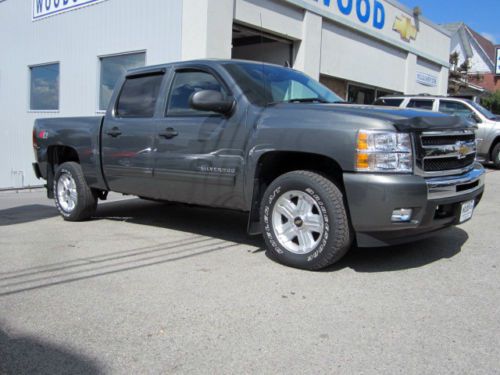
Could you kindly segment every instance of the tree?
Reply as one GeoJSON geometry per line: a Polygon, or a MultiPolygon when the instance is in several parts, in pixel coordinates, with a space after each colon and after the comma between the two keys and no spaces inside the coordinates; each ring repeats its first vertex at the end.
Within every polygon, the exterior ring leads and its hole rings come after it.
{"type": "Polygon", "coordinates": [[[450,56],[450,67],[448,85],[448,94],[455,95],[459,93],[463,89],[468,87],[469,72],[470,68],[470,63],[468,59],[465,59],[463,63],[459,65],[460,57],[459,52],[453,52],[450,56]]]}
{"type": "Polygon", "coordinates": [[[493,93],[491,93],[487,96],[481,100],[481,104],[497,115],[500,114],[500,90],[498,90],[493,93]]]}

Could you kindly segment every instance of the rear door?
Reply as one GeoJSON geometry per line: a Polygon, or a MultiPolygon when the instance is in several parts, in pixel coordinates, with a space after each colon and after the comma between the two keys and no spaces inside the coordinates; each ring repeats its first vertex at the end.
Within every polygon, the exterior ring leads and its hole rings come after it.
{"type": "Polygon", "coordinates": [[[164,71],[158,71],[145,74],[133,75],[127,77],[117,98],[115,108],[108,112],[104,123],[102,137],[102,158],[104,175],[111,190],[124,193],[149,196],[152,190],[151,183],[153,177],[154,155],[157,131],[156,130],[155,115],[158,105],[158,100],[165,73],[164,71]]]}

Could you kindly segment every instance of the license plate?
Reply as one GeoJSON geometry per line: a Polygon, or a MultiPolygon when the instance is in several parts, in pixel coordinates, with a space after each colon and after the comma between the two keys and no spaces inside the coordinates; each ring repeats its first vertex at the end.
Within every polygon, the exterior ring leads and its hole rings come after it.
{"type": "Polygon", "coordinates": [[[462,223],[472,218],[475,205],[475,200],[470,200],[472,201],[463,202],[461,206],[461,210],[460,223],[462,223]]]}

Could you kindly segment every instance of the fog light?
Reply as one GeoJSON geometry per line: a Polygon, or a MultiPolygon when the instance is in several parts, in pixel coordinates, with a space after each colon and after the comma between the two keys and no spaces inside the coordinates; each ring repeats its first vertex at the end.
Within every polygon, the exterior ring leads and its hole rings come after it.
{"type": "Polygon", "coordinates": [[[398,223],[403,222],[410,222],[411,220],[413,210],[408,208],[401,208],[393,211],[391,220],[398,223]]]}

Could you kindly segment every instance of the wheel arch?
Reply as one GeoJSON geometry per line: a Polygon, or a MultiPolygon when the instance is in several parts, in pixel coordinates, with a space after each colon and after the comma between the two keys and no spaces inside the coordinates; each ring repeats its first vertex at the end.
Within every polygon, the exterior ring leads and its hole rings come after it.
{"type": "Polygon", "coordinates": [[[343,171],[340,165],[337,161],[330,157],[320,154],[306,152],[286,151],[270,151],[261,155],[257,161],[253,179],[253,191],[248,226],[248,233],[254,235],[261,234],[259,211],[261,199],[268,186],[279,176],[295,170],[309,170],[320,174],[330,179],[336,183],[343,192],[345,192],[343,177],[343,171]]]}

